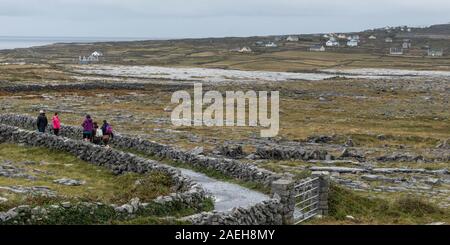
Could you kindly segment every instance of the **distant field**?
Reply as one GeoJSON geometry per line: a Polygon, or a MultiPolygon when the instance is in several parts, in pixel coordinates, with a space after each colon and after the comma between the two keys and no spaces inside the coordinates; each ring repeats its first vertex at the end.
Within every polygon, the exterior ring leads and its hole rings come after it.
{"type": "MultiPolygon", "coordinates": [[[[450,40],[446,38],[429,38],[428,34],[396,33],[382,33],[362,32],[360,46],[355,48],[342,47],[336,48],[327,48],[326,52],[313,52],[307,51],[311,45],[318,43],[324,44],[327,39],[314,35],[303,35],[299,42],[278,41],[278,48],[267,48],[256,45],[256,41],[274,41],[274,37],[224,38],[202,39],[192,39],[160,41],[111,42],[87,44],[61,44],[25,49],[18,49],[10,51],[0,51],[0,62],[13,62],[22,61],[32,63],[63,64],[77,64],[79,56],[87,56],[94,51],[98,50],[104,53],[104,57],[100,63],[130,65],[147,65],[181,67],[200,67],[247,70],[289,71],[293,72],[304,71],[314,72],[320,69],[333,68],[391,68],[429,70],[450,70],[450,60],[449,56],[450,46],[450,40]],[[411,38],[412,46],[403,56],[392,56],[388,55],[390,47],[401,47],[404,38],[411,38]],[[444,57],[427,58],[425,46],[434,47],[440,47],[444,49],[444,57]],[[253,52],[244,54],[229,51],[233,48],[249,46],[253,52]],[[393,43],[384,43],[384,37],[395,36],[393,43]],[[377,35],[377,40],[369,40],[368,36],[372,34],[377,35]]],[[[345,40],[340,40],[343,45],[345,40]]]]}

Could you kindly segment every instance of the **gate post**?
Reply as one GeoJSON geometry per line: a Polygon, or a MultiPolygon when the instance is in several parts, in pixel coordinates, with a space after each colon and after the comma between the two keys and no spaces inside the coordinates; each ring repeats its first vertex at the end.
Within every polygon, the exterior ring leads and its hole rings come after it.
{"type": "Polygon", "coordinates": [[[272,182],[272,194],[273,196],[277,195],[280,199],[280,203],[282,207],[282,220],[284,225],[289,225],[294,224],[294,218],[295,200],[294,181],[291,179],[280,179],[272,182]]]}
{"type": "Polygon", "coordinates": [[[329,172],[325,171],[315,171],[311,173],[313,177],[318,177],[319,179],[319,197],[318,210],[318,214],[324,215],[328,215],[328,209],[329,211],[328,202],[330,179],[329,172]]]}

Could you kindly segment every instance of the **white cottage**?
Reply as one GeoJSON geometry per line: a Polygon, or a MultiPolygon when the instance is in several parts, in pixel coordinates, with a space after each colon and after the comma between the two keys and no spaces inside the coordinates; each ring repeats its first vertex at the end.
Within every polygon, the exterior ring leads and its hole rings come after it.
{"type": "Polygon", "coordinates": [[[286,40],[290,42],[298,42],[299,41],[299,37],[295,36],[289,36],[286,40]]]}
{"type": "Polygon", "coordinates": [[[358,45],[358,41],[354,39],[351,39],[353,40],[349,40],[347,43],[347,46],[350,47],[357,47],[358,45]]]}
{"type": "Polygon", "coordinates": [[[339,42],[338,42],[335,40],[329,40],[326,42],[326,46],[329,47],[337,47],[339,46],[339,42]]]}

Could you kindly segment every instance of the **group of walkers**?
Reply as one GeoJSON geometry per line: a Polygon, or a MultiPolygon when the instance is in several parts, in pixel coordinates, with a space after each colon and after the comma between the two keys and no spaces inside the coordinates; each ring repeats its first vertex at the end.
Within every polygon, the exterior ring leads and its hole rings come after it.
{"type": "Polygon", "coordinates": [[[112,126],[105,120],[104,119],[103,124],[100,128],[97,122],[94,122],[90,115],[86,115],[86,117],[83,122],[82,124],[83,130],[83,140],[92,142],[95,144],[102,144],[102,143],[106,146],[108,146],[109,141],[114,137],[112,126]]]}
{"type": "MultiPolygon", "coordinates": [[[[99,145],[103,144],[108,147],[109,142],[114,136],[112,127],[105,119],[102,125],[103,126],[99,127],[98,123],[93,121],[92,117],[87,114],[81,126],[83,127],[83,140],[99,145]]],[[[48,120],[46,116],[45,111],[41,110],[37,119],[37,127],[39,132],[44,133],[48,125],[48,120]]],[[[52,119],[52,125],[53,133],[57,136],[59,135],[61,128],[61,122],[58,113],[55,113],[52,119]]]]}

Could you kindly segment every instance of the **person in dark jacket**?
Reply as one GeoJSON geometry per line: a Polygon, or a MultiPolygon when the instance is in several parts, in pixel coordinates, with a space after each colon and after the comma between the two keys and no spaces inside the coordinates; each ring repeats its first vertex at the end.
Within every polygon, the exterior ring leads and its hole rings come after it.
{"type": "Polygon", "coordinates": [[[37,127],[39,132],[44,133],[45,133],[46,128],[48,125],[48,120],[45,114],[45,111],[41,110],[39,115],[37,119],[37,127]]]}
{"type": "Polygon", "coordinates": [[[93,121],[90,115],[86,115],[86,117],[82,124],[83,130],[83,139],[86,141],[91,141],[92,139],[92,133],[94,128],[93,121]]]}
{"type": "Polygon", "coordinates": [[[105,119],[101,128],[101,129],[103,133],[103,144],[107,147],[109,147],[109,144],[108,146],[110,139],[112,139],[114,136],[113,131],[111,126],[105,119]]]}

